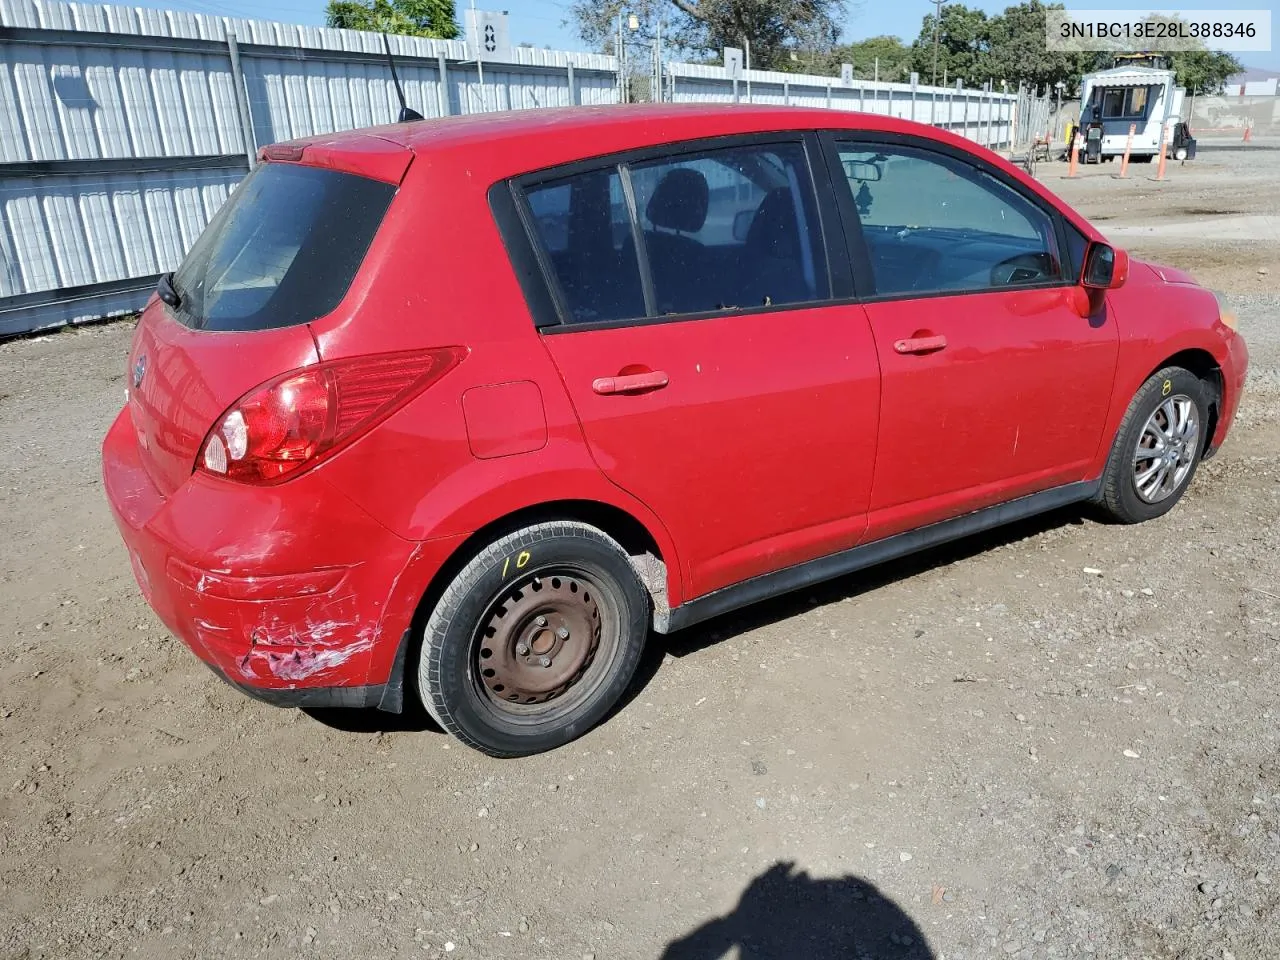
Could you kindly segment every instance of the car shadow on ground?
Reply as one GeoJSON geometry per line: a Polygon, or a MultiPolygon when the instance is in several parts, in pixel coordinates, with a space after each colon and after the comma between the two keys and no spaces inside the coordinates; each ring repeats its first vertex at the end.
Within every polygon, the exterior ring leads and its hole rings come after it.
{"type": "MultiPolygon", "coordinates": [[[[788,594],[713,619],[669,636],[651,634],[635,679],[610,716],[622,710],[640,694],[657,673],[666,653],[679,658],[749,631],[793,617],[815,607],[838,602],[1058,527],[1085,523],[1079,506],[1064,508],[1001,527],[788,594]]],[[[319,723],[342,732],[372,734],[387,732],[442,732],[422,707],[414,685],[417,669],[416,656],[406,665],[403,713],[394,714],[374,709],[363,710],[307,708],[304,712],[319,723]]]]}
{"type": "Polygon", "coordinates": [[[754,879],[743,893],[736,907],[727,915],[711,919],[681,938],[671,941],[661,955],[661,960],[716,960],[731,955],[743,960],[916,960],[932,960],[935,956],[913,919],[872,884],[852,875],[826,879],[813,878],[790,862],[779,862],[754,879]]]}
{"type": "Polygon", "coordinates": [[[631,693],[636,696],[656,673],[665,654],[680,658],[755,629],[799,615],[811,609],[849,599],[983,553],[1060,527],[1082,525],[1087,521],[1079,505],[1052,511],[935,547],[855,573],[809,587],[720,616],[671,635],[652,637],[631,693]]]}

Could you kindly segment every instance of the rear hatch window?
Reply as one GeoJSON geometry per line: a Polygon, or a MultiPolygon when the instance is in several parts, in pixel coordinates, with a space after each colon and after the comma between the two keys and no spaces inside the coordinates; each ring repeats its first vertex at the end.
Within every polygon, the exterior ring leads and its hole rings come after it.
{"type": "Polygon", "coordinates": [[[348,290],[395,193],[395,185],[335,170],[281,163],[263,163],[244,180],[197,241],[171,281],[179,300],[173,314],[187,328],[215,331],[246,331],[271,329],[307,323],[332,311],[348,290]]]}

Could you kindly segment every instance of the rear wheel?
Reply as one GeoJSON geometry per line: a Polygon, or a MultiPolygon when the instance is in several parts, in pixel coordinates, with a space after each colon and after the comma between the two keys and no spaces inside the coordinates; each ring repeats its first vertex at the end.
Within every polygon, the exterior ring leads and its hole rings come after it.
{"type": "Polygon", "coordinates": [[[1205,443],[1209,407],[1204,383],[1192,373],[1180,367],[1166,367],[1148,379],[1137,392],[1121,424],[1109,456],[1097,502],[1113,520],[1125,523],[1141,522],[1165,514],[1175,505],[1193,478],[1205,443]]]}
{"type": "Polygon", "coordinates": [[[558,747],[594,727],[618,701],[634,674],[648,629],[649,597],[622,547],[596,528],[578,522],[562,521],[535,525],[497,539],[466,565],[447,588],[425,627],[419,670],[419,692],[426,709],[441,726],[467,744],[492,756],[509,757],[533,754],[558,747]]]}

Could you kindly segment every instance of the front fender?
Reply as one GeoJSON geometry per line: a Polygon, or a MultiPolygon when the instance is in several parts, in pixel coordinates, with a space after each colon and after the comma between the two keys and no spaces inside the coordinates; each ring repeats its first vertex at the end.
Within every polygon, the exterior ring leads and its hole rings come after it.
{"type": "Polygon", "coordinates": [[[1223,372],[1223,412],[1234,411],[1243,374],[1238,375],[1232,343],[1239,336],[1221,321],[1217,299],[1210,291],[1194,285],[1153,281],[1132,283],[1108,294],[1108,302],[1115,314],[1120,336],[1118,362],[1104,436],[1091,476],[1100,475],[1109,455],[1112,443],[1132,399],[1144,381],[1176,355],[1194,351],[1206,354],[1223,372]]]}

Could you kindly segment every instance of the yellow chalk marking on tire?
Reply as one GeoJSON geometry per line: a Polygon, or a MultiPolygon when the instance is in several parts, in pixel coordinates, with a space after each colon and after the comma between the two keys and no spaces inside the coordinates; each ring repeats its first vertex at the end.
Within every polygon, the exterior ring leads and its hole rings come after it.
{"type": "MultiPolygon", "coordinates": [[[[514,557],[515,561],[515,569],[519,570],[524,568],[531,560],[531,554],[527,551],[522,551],[514,557]]],[[[508,556],[504,561],[502,576],[505,580],[511,567],[512,557],[508,556]]]]}
{"type": "Polygon", "coordinates": [[[1162,396],[1168,396],[1172,389],[1172,384],[1171,380],[1167,379],[1163,381],[1162,390],[1162,396]]]}

